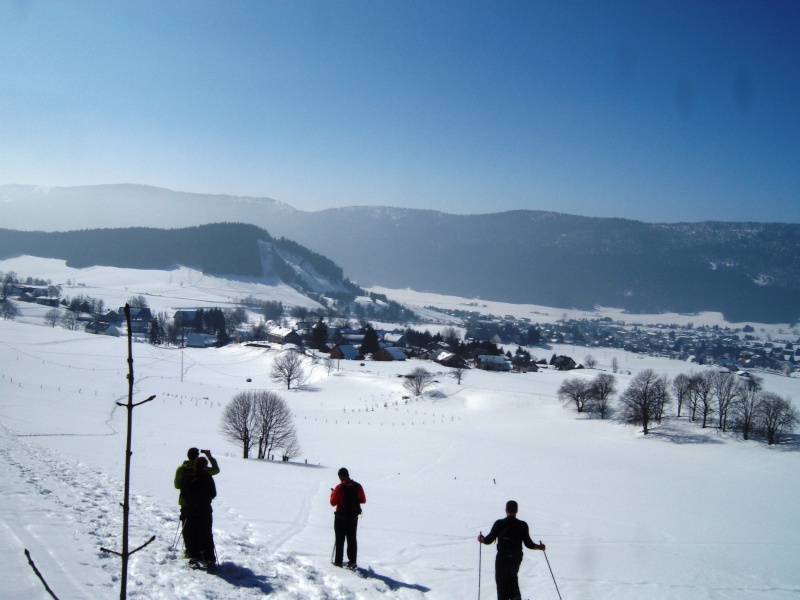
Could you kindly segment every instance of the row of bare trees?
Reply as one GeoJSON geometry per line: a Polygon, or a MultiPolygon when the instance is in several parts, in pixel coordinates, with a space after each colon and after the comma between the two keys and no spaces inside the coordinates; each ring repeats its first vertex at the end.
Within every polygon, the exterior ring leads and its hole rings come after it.
{"type": "MultiPolygon", "coordinates": [[[[646,369],[637,374],[618,398],[619,416],[622,420],[642,426],[644,434],[648,433],[653,423],[661,423],[667,406],[675,401],[678,418],[684,409],[690,421],[699,422],[704,429],[713,423],[721,431],[733,430],[740,433],[745,440],[757,433],[763,435],[769,445],[777,444],[784,434],[793,430],[800,422],[797,411],[790,400],[764,390],[761,379],[754,376],[743,379],[728,371],[707,370],[696,373],[680,374],[671,380],[665,375],[646,369]]],[[[616,390],[615,377],[601,372],[595,379],[573,378],[565,380],[558,389],[559,399],[574,406],[578,412],[587,412],[605,418],[611,411],[610,401],[616,390]]]]}
{"type": "Polygon", "coordinates": [[[282,449],[282,456],[288,459],[300,455],[300,447],[293,421],[293,416],[285,400],[273,391],[266,390],[239,392],[224,409],[220,424],[220,431],[226,439],[241,446],[244,459],[249,458],[254,445],[257,450],[257,458],[263,459],[272,455],[275,450],[282,449]]]}
{"type": "Polygon", "coordinates": [[[699,373],[680,374],[672,381],[672,388],[677,404],[677,413],[679,417],[682,409],[686,405],[691,421],[700,420],[704,429],[715,416],[717,426],[722,432],[732,428],[740,433],[744,439],[749,439],[753,433],[762,433],[770,445],[777,443],[784,432],[793,430],[798,422],[798,414],[790,401],[776,394],[764,390],[762,379],[754,376],[741,380],[731,373],[720,371],[704,371],[699,373]]]}

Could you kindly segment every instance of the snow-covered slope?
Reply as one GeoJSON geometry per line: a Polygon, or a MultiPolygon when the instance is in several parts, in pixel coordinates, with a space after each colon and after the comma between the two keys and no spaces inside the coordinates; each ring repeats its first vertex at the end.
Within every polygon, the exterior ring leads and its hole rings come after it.
{"type": "MultiPolygon", "coordinates": [[[[654,600],[735,600],[796,598],[800,590],[797,537],[800,453],[796,445],[770,448],[672,418],[645,438],[635,427],[580,417],[556,401],[556,390],[565,376],[593,376],[595,372],[504,374],[469,371],[461,386],[441,372],[432,391],[420,400],[405,399],[399,376],[421,363],[342,362],[334,373],[309,365],[310,381],[301,389],[286,392],[268,378],[276,352],[234,345],[219,349],[164,349],[134,343],[135,401],[155,394],[155,400],[135,409],[133,428],[131,546],[158,538],[132,558],[128,590],[130,598],[399,598],[451,599],[477,597],[479,553],[482,565],[482,597],[493,597],[493,548],[478,546],[474,538],[502,516],[505,500],[516,498],[535,539],[544,541],[563,599],[654,600]],[[220,460],[214,529],[221,567],[217,576],[189,570],[172,545],[177,531],[177,492],[172,486],[173,473],[190,446],[210,447],[220,460]],[[218,426],[223,407],[238,391],[273,388],[290,403],[304,453],[294,462],[242,460],[240,450],[220,437],[218,426]],[[364,578],[331,566],[332,514],[327,497],[341,465],[365,486],[368,501],[359,528],[359,562],[372,576],[364,578]]],[[[115,402],[127,400],[126,340],[43,326],[44,307],[20,304],[23,313],[16,321],[0,321],[0,539],[3,598],[48,598],[22,553],[27,548],[59,598],[105,598],[118,596],[119,559],[99,551],[99,547],[119,548],[126,416],[115,402]]],[[[61,281],[75,279],[111,306],[143,293],[156,311],[240,296],[239,283],[168,272],[72,271],[52,263],[50,273],[33,271],[44,264],[20,259],[0,264],[0,269],[61,281]]],[[[619,376],[621,389],[643,367],[673,375],[691,370],[688,364],[593,348],[602,370],[616,357],[629,374],[619,376]]],[[[524,598],[558,598],[543,555],[527,551],[520,574],[524,598]]],[[[798,398],[799,379],[765,375],[766,389],[798,398]]],[[[586,350],[555,347],[533,353],[568,352],[582,357],[586,350]]],[[[272,290],[285,304],[291,290],[272,290]]]]}

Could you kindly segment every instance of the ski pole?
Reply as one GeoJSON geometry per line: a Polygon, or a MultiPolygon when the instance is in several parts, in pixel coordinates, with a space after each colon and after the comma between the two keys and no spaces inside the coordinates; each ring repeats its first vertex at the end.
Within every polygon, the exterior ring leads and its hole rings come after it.
{"type": "MultiPolygon", "coordinates": [[[[547,557],[546,551],[542,550],[544,555],[553,580],[554,584],[556,588],[559,599],[560,600],[561,600],[561,595],[557,585],[557,583],[550,565],[549,560],[547,557]]],[[[541,546],[542,544],[541,539],[539,543],[541,546]]]]}
{"type": "MultiPolygon", "coordinates": [[[[481,582],[482,560],[482,547],[483,543],[479,541],[479,566],[478,589],[478,600],[480,600],[481,590],[481,582]]],[[[482,536],[482,532],[479,532],[479,535],[482,536]]]]}
{"type": "Polygon", "coordinates": [[[171,550],[175,550],[179,535],[180,535],[182,527],[180,526],[183,524],[179,517],[178,524],[178,525],[173,543],[171,547],[171,550]]]}

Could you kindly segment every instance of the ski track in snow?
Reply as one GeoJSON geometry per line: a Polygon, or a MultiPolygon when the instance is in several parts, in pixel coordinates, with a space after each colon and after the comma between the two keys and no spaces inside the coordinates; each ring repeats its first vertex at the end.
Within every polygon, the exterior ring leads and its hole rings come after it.
{"type": "MultiPolygon", "coordinates": [[[[216,515],[225,513],[226,531],[221,531],[215,522],[214,535],[220,562],[216,574],[190,569],[182,555],[182,541],[171,547],[178,533],[177,506],[163,506],[142,495],[131,494],[129,548],[134,549],[156,534],[156,540],[130,557],[128,576],[127,598],[154,599],[199,598],[212,599],[262,597],[331,600],[351,600],[389,593],[397,598],[414,597],[392,589],[382,578],[359,577],[331,567],[328,572],[293,554],[277,551],[270,552],[254,542],[252,528],[222,502],[215,506],[216,515]]],[[[4,424],[0,425],[0,471],[7,482],[17,479],[16,483],[50,507],[55,518],[68,521],[84,551],[98,554],[107,582],[103,597],[114,596],[119,587],[120,557],[100,551],[101,547],[119,551],[121,538],[123,483],[100,471],[18,437],[4,424]]],[[[309,510],[306,497],[290,530],[282,533],[278,547],[300,530],[309,510]]],[[[17,538],[14,529],[22,525],[12,522],[0,522],[6,534],[17,538]]],[[[70,572],[69,562],[81,557],[71,556],[58,559],[65,571],[70,572]]],[[[58,553],[58,549],[49,548],[42,540],[40,552],[58,553]]],[[[76,589],[86,588],[87,583],[75,581],[76,589]]]]}

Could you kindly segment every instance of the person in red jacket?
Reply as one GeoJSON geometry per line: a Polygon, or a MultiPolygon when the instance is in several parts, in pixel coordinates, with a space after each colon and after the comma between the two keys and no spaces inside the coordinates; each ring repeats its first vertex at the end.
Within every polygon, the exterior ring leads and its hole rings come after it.
{"type": "Polygon", "coordinates": [[[336,507],[334,524],[335,540],[335,550],[334,565],[342,568],[345,540],[347,543],[347,569],[357,569],[357,541],[356,537],[358,518],[362,511],[360,505],[366,503],[365,493],[361,485],[350,478],[348,470],[343,467],[338,472],[340,482],[332,491],[330,498],[330,505],[336,507]]]}

